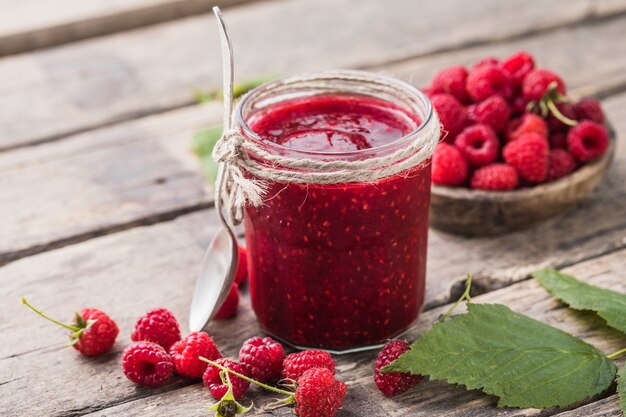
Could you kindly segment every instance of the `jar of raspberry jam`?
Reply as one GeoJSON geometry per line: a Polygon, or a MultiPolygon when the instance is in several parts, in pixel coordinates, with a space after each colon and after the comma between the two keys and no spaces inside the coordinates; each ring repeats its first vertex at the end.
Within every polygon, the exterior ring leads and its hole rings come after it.
{"type": "MultiPolygon", "coordinates": [[[[430,193],[430,162],[427,158],[418,164],[374,181],[351,178],[342,183],[305,183],[262,179],[267,186],[263,204],[257,207],[246,207],[244,220],[252,305],[261,326],[269,334],[299,348],[320,348],[335,352],[347,352],[375,347],[404,332],[416,321],[424,303],[426,258],[430,193]]],[[[336,71],[270,82],[248,93],[238,104],[235,115],[242,136],[270,153],[291,158],[323,162],[342,161],[365,161],[394,154],[414,143],[430,124],[439,124],[427,97],[411,85],[387,76],[355,71],[336,71]]],[[[273,168],[280,168],[280,163],[264,161],[273,168]]],[[[299,168],[299,174],[308,173],[307,168],[299,168]]],[[[284,168],[287,174],[294,168],[284,168]]]]}

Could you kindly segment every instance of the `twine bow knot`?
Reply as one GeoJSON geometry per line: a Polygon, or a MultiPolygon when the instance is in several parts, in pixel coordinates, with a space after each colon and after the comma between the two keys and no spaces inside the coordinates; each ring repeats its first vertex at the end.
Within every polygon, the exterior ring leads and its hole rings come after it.
{"type": "Polygon", "coordinates": [[[222,183],[218,198],[222,198],[225,204],[230,222],[234,225],[239,225],[243,220],[243,209],[248,204],[255,206],[261,205],[263,201],[262,197],[266,190],[267,186],[266,182],[247,177],[244,174],[241,167],[243,162],[249,160],[249,155],[241,148],[245,140],[241,134],[235,129],[227,129],[222,135],[213,149],[212,156],[217,162],[223,164],[222,173],[222,183]]]}

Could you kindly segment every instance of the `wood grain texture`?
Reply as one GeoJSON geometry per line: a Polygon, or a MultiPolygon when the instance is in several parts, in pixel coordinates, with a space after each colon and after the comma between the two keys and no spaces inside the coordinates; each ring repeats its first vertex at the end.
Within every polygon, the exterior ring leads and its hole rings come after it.
{"type": "MultiPolygon", "coordinates": [[[[21,260],[0,269],[0,283],[3,287],[0,313],[4,342],[0,347],[0,401],[3,405],[3,416],[21,416],[27,403],[29,415],[72,416],[90,413],[95,416],[123,416],[202,416],[207,414],[206,405],[212,401],[203,386],[176,378],[159,390],[136,389],[120,372],[119,355],[128,340],[135,318],[151,307],[164,306],[171,309],[184,322],[202,249],[214,227],[208,212],[201,212],[158,225],[135,229],[21,260]],[[92,305],[107,310],[120,326],[120,336],[112,352],[100,358],[86,360],[72,350],[62,347],[64,331],[48,324],[19,304],[20,295],[27,295],[31,301],[50,314],[60,318],[71,316],[70,306],[92,305]],[[67,389],[71,378],[80,379],[80,390],[67,389]]],[[[540,413],[536,410],[502,410],[495,408],[493,398],[438,382],[425,382],[418,387],[392,400],[384,400],[374,386],[371,375],[375,352],[337,357],[338,377],[349,382],[349,394],[343,411],[337,416],[433,416],[523,416],[556,414],[555,410],[540,413]]],[[[547,294],[535,281],[530,280],[474,298],[476,302],[496,302],[508,305],[515,310],[577,335],[608,353],[626,344],[625,336],[604,326],[601,320],[591,315],[570,310],[547,294]]],[[[565,271],[593,284],[626,293],[626,283],[621,276],[626,264],[626,250],[569,267],[565,271]]],[[[226,356],[235,356],[242,341],[259,332],[246,296],[236,319],[212,323],[209,330],[226,356]]],[[[429,328],[447,306],[425,312],[406,338],[413,340],[429,328]]],[[[249,397],[258,406],[267,404],[268,397],[255,390],[249,397]]],[[[274,415],[293,415],[285,409],[274,411],[274,415]]]]}
{"type": "Polygon", "coordinates": [[[558,414],[556,417],[624,417],[619,406],[619,399],[617,395],[613,395],[613,396],[603,399],[576,409],[558,414]]]}
{"type": "Polygon", "coordinates": [[[214,0],[210,4],[202,0],[92,0],[88,1],[72,0],[24,0],[20,1],[2,0],[0,6],[0,56],[18,53],[126,30],[197,14],[209,12],[211,4],[226,7],[243,3],[251,0],[214,0]]]}
{"type": "MultiPolygon", "coordinates": [[[[262,2],[232,9],[225,14],[232,36],[237,58],[237,79],[243,80],[269,73],[290,73],[340,67],[367,67],[444,50],[456,49],[473,44],[513,38],[591,18],[597,19],[626,12],[626,3],[619,0],[543,0],[529,8],[524,0],[513,0],[503,3],[497,0],[476,0],[470,8],[459,8],[456,0],[417,3],[412,0],[389,1],[382,10],[378,2],[364,2],[357,0],[323,0],[312,2],[284,0],[273,2],[262,2]],[[321,27],[334,29],[320,34],[321,27]],[[492,20],[484,16],[498,16],[492,20]]],[[[0,150],[54,139],[76,132],[126,119],[187,105],[193,102],[193,90],[219,87],[221,78],[219,44],[214,19],[207,15],[158,25],[143,29],[8,58],[0,60],[0,150]]]]}
{"type": "Polygon", "coordinates": [[[9,260],[81,240],[117,229],[170,217],[179,213],[208,206],[212,199],[196,158],[190,151],[191,138],[194,131],[208,124],[219,123],[222,105],[212,104],[145,118],[78,135],[57,144],[44,145],[10,155],[0,154],[0,187],[3,202],[0,206],[0,227],[3,237],[0,241],[0,264],[9,260]]]}

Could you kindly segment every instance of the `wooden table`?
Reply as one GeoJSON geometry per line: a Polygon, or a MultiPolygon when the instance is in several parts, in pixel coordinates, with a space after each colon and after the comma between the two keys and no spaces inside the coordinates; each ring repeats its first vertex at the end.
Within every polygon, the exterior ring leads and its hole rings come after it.
{"type": "MultiPolygon", "coordinates": [[[[193,91],[219,87],[220,69],[217,30],[205,0],[72,1],[64,15],[44,0],[23,0],[18,7],[0,7],[0,123],[0,414],[4,416],[206,416],[211,399],[203,386],[176,377],[159,389],[138,389],[121,374],[120,357],[136,318],[153,306],[169,307],[184,323],[202,252],[217,228],[211,193],[189,148],[192,132],[221,121],[221,104],[195,105],[193,91]],[[89,360],[66,348],[63,332],[24,309],[19,300],[23,295],[54,317],[69,317],[74,310],[90,305],[108,311],[122,330],[112,352],[89,360]]],[[[269,73],[287,74],[338,67],[363,68],[392,73],[423,86],[436,70],[453,63],[470,63],[486,55],[505,56],[522,48],[533,52],[540,63],[563,74],[573,96],[593,95],[600,98],[621,142],[626,135],[626,0],[511,0],[439,1],[286,0],[253,2],[221,1],[236,49],[238,80],[269,73]]],[[[519,233],[493,238],[464,238],[430,230],[427,307],[408,339],[419,337],[456,296],[466,272],[476,273],[477,302],[498,302],[579,336],[608,353],[626,345],[625,337],[558,304],[527,275],[531,270],[550,264],[591,283],[626,293],[626,149],[619,142],[616,160],[602,185],[588,199],[560,217],[519,233]]],[[[384,399],[372,382],[374,352],[337,357],[338,377],[348,383],[348,395],[340,416],[620,416],[614,388],[592,402],[570,410],[497,410],[494,398],[438,382],[426,382],[395,399],[384,399]]],[[[237,318],[211,324],[209,330],[225,355],[235,356],[243,339],[260,333],[245,295],[237,318]]],[[[267,399],[254,389],[247,397],[260,407],[267,399]]],[[[287,408],[255,415],[293,415],[287,408]]]]}

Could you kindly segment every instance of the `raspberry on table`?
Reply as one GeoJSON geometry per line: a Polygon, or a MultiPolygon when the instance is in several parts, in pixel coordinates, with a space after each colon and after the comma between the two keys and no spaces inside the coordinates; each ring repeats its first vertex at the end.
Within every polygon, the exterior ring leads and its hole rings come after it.
{"type": "Polygon", "coordinates": [[[504,160],[515,168],[520,178],[530,183],[535,184],[541,183],[547,178],[549,158],[549,148],[547,140],[539,134],[533,133],[526,133],[515,140],[506,144],[503,150],[503,154],[504,160]]]}
{"type": "Polygon", "coordinates": [[[243,284],[248,276],[247,263],[247,251],[243,246],[239,245],[239,249],[238,262],[235,280],[235,284],[239,285],[243,284]]]}
{"type": "Polygon", "coordinates": [[[507,127],[505,136],[508,143],[515,140],[526,133],[536,133],[547,139],[549,132],[547,122],[541,117],[532,113],[525,113],[520,117],[510,121],[507,127]]]}
{"type": "Polygon", "coordinates": [[[159,308],[147,312],[144,316],[142,316],[137,320],[134,331],[131,336],[132,341],[140,341],[145,340],[154,342],[162,346],[167,350],[176,342],[181,339],[179,325],[174,315],[168,310],[164,308],[159,308]]]}
{"type": "Polygon", "coordinates": [[[585,120],[589,120],[603,125],[605,118],[601,105],[599,101],[591,98],[585,98],[573,104],[573,111],[576,117],[576,120],[582,121],[585,120]]]}
{"type": "Polygon", "coordinates": [[[298,380],[299,377],[303,375],[305,371],[315,368],[327,368],[334,376],[335,370],[335,363],[330,354],[327,352],[319,350],[307,350],[301,352],[289,354],[283,362],[282,376],[286,379],[298,380]]]}
{"type": "Polygon", "coordinates": [[[456,98],[449,94],[437,94],[431,97],[431,102],[439,117],[443,130],[440,138],[448,142],[452,142],[457,135],[464,129],[468,121],[467,110],[463,106],[456,98]]]}
{"type": "Polygon", "coordinates": [[[81,353],[87,356],[94,356],[99,355],[107,351],[112,347],[119,332],[117,324],[105,313],[100,310],[92,308],[87,308],[78,312],[73,321],[74,326],[80,326],[90,321],[94,323],[89,326],[81,333],[77,343],[71,345],[81,353]]]}
{"type": "Polygon", "coordinates": [[[280,379],[283,368],[283,362],[285,358],[284,350],[281,344],[269,337],[262,338],[260,337],[253,337],[244,342],[239,352],[239,362],[246,372],[246,375],[261,382],[272,382],[280,379]]]}
{"type": "Polygon", "coordinates": [[[441,143],[437,145],[432,158],[432,182],[436,184],[445,185],[460,185],[466,182],[469,170],[468,163],[458,148],[447,143],[441,143]]]}
{"type": "Polygon", "coordinates": [[[210,360],[215,360],[222,357],[216,345],[210,336],[204,332],[193,332],[181,340],[175,343],[170,347],[169,352],[177,374],[193,379],[201,378],[207,366],[206,362],[201,361],[198,357],[202,356],[210,360]]]}
{"type": "MultiPolygon", "coordinates": [[[[220,374],[222,372],[218,367],[208,364],[203,376],[203,384],[209,391],[214,398],[219,400],[225,395],[228,390],[228,385],[223,383],[220,374]]],[[[230,376],[230,380],[232,384],[234,398],[238,399],[246,393],[250,385],[248,381],[242,379],[231,374],[230,376]]],[[[230,359],[224,358],[220,358],[214,362],[240,374],[247,376],[242,366],[238,363],[230,359]]]]}
{"type": "Polygon", "coordinates": [[[501,68],[508,73],[509,73],[513,81],[517,86],[521,86],[525,77],[534,69],[535,65],[533,56],[527,52],[523,51],[519,51],[505,59],[500,64],[501,68]]]}
{"type": "Polygon", "coordinates": [[[294,395],[296,403],[295,407],[295,411],[298,417],[331,417],[335,416],[338,410],[342,406],[346,393],[346,385],[342,382],[335,379],[332,371],[325,368],[314,368],[306,371],[297,381],[297,388],[294,395]]]}
{"type": "Polygon", "coordinates": [[[451,95],[462,103],[467,102],[469,97],[466,90],[466,82],[468,73],[465,67],[461,66],[453,66],[444,69],[435,75],[432,80],[430,88],[433,94],[442,93],[446,93],[451,95]]]}
{"type": "Polygon", "coordinates": [[[506,99],[512,97],[513,90],[510,76],[504,71],[497,66],[493,65],[483,65],[469,72],[466,88],[471,98],[478,102],[482,101],[494,95],[499,95],[506,99]]]}
{"type": "Polygon", "coordinates": [[[570,130],[567,136],[567,147],[569,151],[574,157],[577,160],[584,163],[601,157],[607,150],[609,143],[609,137],[607,129],[601,124],[588,120],[583,120],[570,130]]]}
{"type": "Polygon", "coordinates": [[[551,181],[556,180],[565,176],[573,172],[577,167],[576,161],[570,153],[563,149],[553,149],[550,153],[547,181],[551,181]]]}
{"type": "Polygon", "coordinates": [[[479,168],[474,172],[470,181],[470,188],[489,191],[507,191],[515,189],[517,186],[519,181],[517,171],[510,165],[503,163],[493,163],[479,168]]]}
{"type": "Polygon", "coordinates": [[[239,296],[238,287],[237,283],[233,283],[233,285],[226,299],[213,319],[226,319],[234,317],[237,313],[239,302],[239,296]]]}
{"type": "Polygon", "coordinates": [[[468,111],[469,119],[478,124],[482,124],[490,126],[495,132],[501,132],[506,128],[510,114],[510,108],[507,102],[499,95],[495,95],[490,97],[479,103],[468,107],[468,111]]]}
{"type": "Polygon", "coordinates": [[[499,152],[499,142],[496,132],[490,127],[483,124],[478,124],[466,128],[456,139],[454,144],[465,158],[469,162],[470,166],[477,167],[483,166],[492,163],[498,158],[499,152]]]}
{"type": "Polygon", "coordinates": [[[126,348],[122,355],[122,364],[124,375],[130,380],[136,384],[149,387],[157,387],[162,385],[171,377],[174,367],[170,356],[163,347],[155,343],[146,341],[134,342],[126,348]]]}
{"type": "Polygon", "coordinates": [[[556,86],[556,90],[561,94],[566,95],[566,88],[562,79],[552,71],[544,68],[538,68],[540,69],[535,69],[529,72],[525,77],[522,84],[522,93],[526,100],[531,101],[538,101],[542,99],[550,86],[554,83],[556,86]]]}
{"type": "Polygon", "coordinates": [[[420,375],[413,375],[409,373],[394,372],[386,373],[382,373],[381,369],[388,365],[411,348],[405,341],[395,339],[387,343],[379,353],[375,362],[374,375],[374,380],[377,387],[385,396],[390,397],[397,395],[407,390],[420,382],[424,378],[420,375]]]}
{"type": "Polygon", "coordinates": [[[25,297],[22,297],[22,303],[42,317],[70,331],[70,344],[83,355],[90,356],[94,356],[99,355],[107,351],[112,347],[119,332],[118,326],[107,314],[100,310],[92,308],[87,308],[75,313],[71,324],[67,325],[51,318],[28,303],[25,297]]]}

